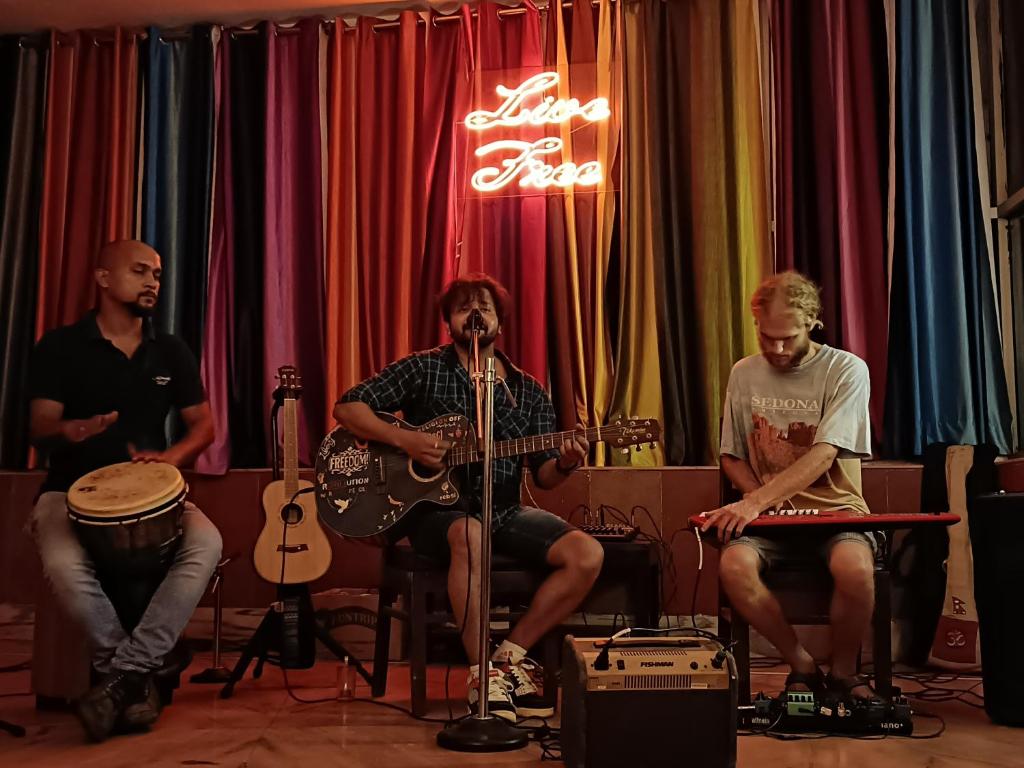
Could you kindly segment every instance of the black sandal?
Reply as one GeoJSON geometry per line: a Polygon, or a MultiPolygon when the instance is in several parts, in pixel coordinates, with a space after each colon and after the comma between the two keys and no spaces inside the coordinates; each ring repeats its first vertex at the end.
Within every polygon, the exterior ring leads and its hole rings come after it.
{"type": "Polygon", "coordinates": [[[845,677],[836,677],[829,673],[825,679],[827,689],[838,696],[849,704],[875,705],[884,703],[874,690],[865,677],[858,675],[853,675],[845,677]],[[872,693],[867,697],[853,695],[852,690],[861,686],[865,687],[872,693]]]}
{"type": "Polygon", "coordinates": [[[792,671],[786,676],[784,692],[801,693],[812,693],[819,694],[826,689],[826,678],[817,666],[813,672],[802,672],[792,671]],[[793,690],[792,687],[798,685],[802,685],[808,690],[793,690]]]}

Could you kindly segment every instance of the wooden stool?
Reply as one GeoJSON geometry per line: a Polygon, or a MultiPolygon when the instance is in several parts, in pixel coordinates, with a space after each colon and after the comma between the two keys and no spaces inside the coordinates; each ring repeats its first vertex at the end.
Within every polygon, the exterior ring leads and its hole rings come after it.
{"type": "MultiPolygon", "coordinates": [[[[420,717],[426,712],[427,637],[431,629],[453,621],[447,594],[447,566],[416,554],[407,545],[389,546],[384,552],[371,690],[375,698],[386,692],[391,618],[403,620],[408,637],[412,713],[420,717]],[[394,607],[400,595],[405,609],[394,607]]],[[[639,624],[656,627],[660,608],[660,574],[654,545],[616,542],[604,544],[605,559],[601,574],[585,604],[591,609],[635,615],[639,624]]],[[[492,593],[528,602],[548,574],[544,571],[534,570],[514,559],[496,554],[492,558],[492,593]]],[[[544,697],[553,705],[556,699],[557,675],[560,664],[560,633],[556,629],[543,639],[544,697]]],[[[492,619],[509,617],[492,615],[492,619]]]]}

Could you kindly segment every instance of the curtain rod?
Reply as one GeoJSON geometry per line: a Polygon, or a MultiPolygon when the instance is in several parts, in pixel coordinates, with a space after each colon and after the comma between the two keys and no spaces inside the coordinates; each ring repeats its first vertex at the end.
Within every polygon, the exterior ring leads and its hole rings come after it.
{"type": "MultiPolygon", "coordinates": [[[[19,38],[19,47],[46,47],[49,43],[49,33],[34,33],[24,35],[19,38]]],[[[109,30],[85,30],[81,33],[90,37],[93,45],[102,45],[114,42],[114,34],[109,30]]],[[[193,36],[188,30],[170,30],[165,34],[160,35],[161,41],[170,42],[191,40],[193,36]]],[[[224,26],[224,31],[234,36],[242,36],[260,34],[259,28],[232,27],[224,26]]],[[[435,15],[431,21],[435,25],[458,22],[462,20],[461,12],[445,15],[435,15]]],[[[527,13],[527,9],[519,6],[497,10],[498,19],[523,15],[527,13]]],[[[374,25],[370,28],[375,31],[397,28],[402,24],[398,21],[383,21],[374,25]]],[[[148,39],[149,35],[145,29],[125,29],[124,34],[140,40],[148,39]]],[[[274,32],[279,35],[299,34],[299,28],[292,26],[283,27],[277,26],[274,32]]],[[[72,40],[71,33],[57,32],[57,45],[69,44],[72,40]]],[[[335,25],[335,20],[331,18],[320,21],[330,31],[335,25]]],[[[570,0],[566,0],[561,3],[563,9],[573,9],[574,3],[570,0]]],[[[538,5],[538,12],[543,13],[549,11],[549,4],[538,5]]],[[[354,32],[357,27],[344,25],[344,32],[354,32]]],[[[422,25],[427,22],[419,15],[415,23],[422,25]]],[[[599,5],[599,0],[591,0],[591,5],[595,7],[599,5]]],[[[470,12],[474,18],[478,16],[478,12],[474,10],[470,12]]],[[[620,0],[609,0],[613,5],[620,0]]]]}

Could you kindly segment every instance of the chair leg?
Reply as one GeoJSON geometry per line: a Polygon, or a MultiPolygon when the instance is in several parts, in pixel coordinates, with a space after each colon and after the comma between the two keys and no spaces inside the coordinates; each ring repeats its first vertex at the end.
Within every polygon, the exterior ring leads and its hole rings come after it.
{"type": "Polygon", "coordinates": [[[892,660],[891,637],[891,606],[890,575],[887,570],[875,572],[875,604],[873,620],[873,660],[875,675],[875,690],[884,700],[892,697],[892,660]]]}
{"type": "Polygon", "coordinates": [[[410,664],[411,710],[414,715],[421,716],[426,712],[427,671],[426,666],[427,626],[426,593],[423,576],[413,573],[410,592],[409,621],[410,635],[410,664]]]}
{"type": "Polygon", "coordinates": [[[387,576],[385,576],[380,586],[375,642],[371,689],[372,697],[381,697],[386,693],[392,620],[391,610],[394,602],[397,597],[396,593],[388,584],[387,576]]]}

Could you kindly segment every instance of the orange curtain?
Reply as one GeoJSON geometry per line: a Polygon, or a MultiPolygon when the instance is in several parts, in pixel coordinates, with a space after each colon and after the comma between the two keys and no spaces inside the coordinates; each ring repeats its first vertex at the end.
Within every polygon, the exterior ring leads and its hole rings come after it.
{"type": "Polygon", "coordinates": [[[433,301],[450,269],[455,245],[453,170],[455,122],[461,116],[467,78],[464,21],[425,25],[416,12],[402,12],[396,27],[361,17],[353,32],[338,18],[328,50],[328,145],[326,255],[328,425],[334,399],[346,389],[400,357],[441,340],[433,301]]]}
{"type": "Polygon", "coordinates": [[[112,39],[81,32],[65,35],[52,32],[51,39],[40,233],[39,297],[36,315],[36,334],[78,319],[96,300],[92,275],[100,245],[111,240],[131,236],[134,228],[138,134],[138,50],[136,33],[116,28],[112,39]]]}
{"type": "Polygon", "coordinates": [[[560,420],[566,427],[577,421],[593,425],[603,423],[607,419],[612,385],[612,352],[604,297],[616,224],[616,194],[619,183],[618,165],[621,73],[618,42],[618,5],[602,0],[595,6],[588,0],[575,0],[570,11],[555,3],[549,12],[546,57],[550,67],[559,74],[558,99],[576,98],[583,104],[595,98],[609,99],[611,117],[592,123],[563,123],[558,134],[565,148],[562,159],[581,163],[597,159],[603,170],[603,181],[595,187],[554,192],[548,196],[548,246],[552,348],[552,388],[556,391],[560,420]]]}

